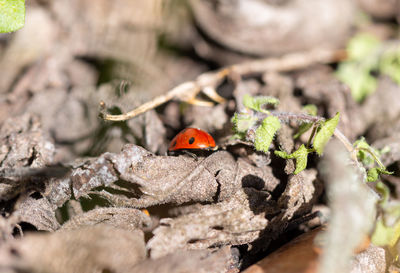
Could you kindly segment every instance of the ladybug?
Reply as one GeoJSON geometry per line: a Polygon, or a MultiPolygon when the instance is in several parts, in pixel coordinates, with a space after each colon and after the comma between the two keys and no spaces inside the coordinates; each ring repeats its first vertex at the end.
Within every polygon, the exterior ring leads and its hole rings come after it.
{"type": "Polygon", "coordinates": [[[172,140],[169,145],[168,152],[172,152],[190,150],[214,150],[217,148],[215,142],[215,141],[211,135],[204,131],[196,128],[186,128],[176,135],[172,140]]]}

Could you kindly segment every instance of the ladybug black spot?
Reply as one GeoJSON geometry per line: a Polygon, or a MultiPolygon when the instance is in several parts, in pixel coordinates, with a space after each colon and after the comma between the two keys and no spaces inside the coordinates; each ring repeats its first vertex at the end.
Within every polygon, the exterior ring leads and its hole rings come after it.
{"type": "Polygon", "coordinates": [[[189,140],[189,144],[193,144],[195,140],[194,136],[193,138],[192,136],[189,140]]]}
{"type": "Polygon", "coordinates": [[[171,147],[175,147],[176,145],[176,141],[174,141],[171,146],[171,147]]]}

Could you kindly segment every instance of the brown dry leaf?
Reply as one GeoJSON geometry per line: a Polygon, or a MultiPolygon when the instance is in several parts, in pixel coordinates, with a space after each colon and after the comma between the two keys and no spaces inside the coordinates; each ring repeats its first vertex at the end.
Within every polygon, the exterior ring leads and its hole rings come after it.
{"type": "Polygon", "coordinates": [[[278,201],[278,203],[284,212],[283,218],[290,220],[295,216],[299,216],[304,215],[310,212],[317,199],[322,192],[322,185],[317,179],[317,171],[313,169],[305,170],[296,175],[290,175],[287,185],[284,192],[283,192],[278,201]]]}
{"type": "Polygon", "coordinates": [[[205,158],[200,158],[197,162],[193,157],[181,156],[177,157],[165,156],[157,156],[138,146],[127,144],[120,154],[106,153],[97,158],[87,161],[73,169],[70,178],[57,180],[50,183],[46,196],[60,207],[65,198],[59,198],[60,193],[65,197],[61,189],[68,190],[68,184],[72,183],[75,198],[86,197],[90,194],[96,194],[105,198],[113,204],[119,206],[143,207],[170,202],[180,204],[190,201],[209,201],[222,200],[230,196],[241,186],[235,177],[237,170],[236,162],[228,152],[217,152],[205,158]],[[106,188],[119,191],[115,193],[108,192],[106,188]],[[94,190],[102,186],[99,192],[94,190]],[[116,183],[121,180],[123,185],[116,183]]]}
{"type": "Polygon", "coordinates": [[[160,226],[153,231],[154,235],[147,245],[151,252],[151,257],[156,258],[161,257],[180,249],[204,249],[213,246],[245,244],[256,240],[269,223],[266,217],[266,211],[270,213],[276,212],[276,205],[274,209],[274,202],[268,201],[271,199],[266,192],[257,191],[251,188],[237,191],[235,195],[230,199],[216,204],[206,205],[201,207],[196,211],[174,218],[165,218],[160,220],[160,226]]]}
{"type": "Polygon", "coordinates": [[[151,226],[151,221],[150,217],[141,211],[136,209],[130,208],[97,208],[87,212],[77,215],[72,218],[62,225],[62,229],[78,229],[84,227],[88,227],[100,224],[106,224],[113,227],[118,228],[122,228],[126,230],[134,230],[141,229],[151,226]]]}
{"type": "MultiPolygon", "coordinates": [[[[37,230],[48,231],[54,231],[59,229],[60,225],[57,220],[55,216],[55,211],[56,207],[49,202],[46,198],[40,197],[36,197],[34,194],[26,198],[21,198],[23,202],[17,202],[17,209],[13,213],[19,214],[19,221],[28,223],[34,226],[37,230]],[[35,196],[36,198],[31,197],[35,196]]],[[[36,195],[40,195],[38,192],[36,195]]]]}
{"type": "Polygon", "coordinates": [[[55,231],[59,229],[60,225],[56,218],[55,213],[56,207],[52,204],[38,192],[34,192],[29,195],[22,193],[15,202],[9,201],[10,203],[2,208],[3,212],[0,218],[0,239],[5,241],[12,238],[16,235],[23,236],[26,228],[30,230],[49,231],[55,231]]]}
{"type": "MultiPolygon", "coordinates": [[[[224,247],[218,250],[194,250],[178,251],[163,257],[155,259],[148,259],[136,265],[131,272],[161,273],[184,273],[188,272],[205,273],[225,273],[230,269],[236,266],[232,260],[232,256],[230,247],[224,247]]],[[[237,271],[229,271],[232,272],[239,272],[237,271]]]]}
{"type": "Polygon", "coordinates": [[[29,169],[38,169],[46,167],[46,165],[53,163],[53,158],[55,150],[54,144],[51,142],[41,128],[41,125],[37,117],[29,114],[25,114],[21,116],[9,119],[4,123],[0,129],[0,200],[9,200],[15,197],[20,193],[29,189],[36,189],[42,187],[40,179],[34,183],[26,183],[30,180],[24,176],[24,171],[29,171],[29,169]]]}
{"type": "Polygon", "coordinates": [[[25,114],[21,116],[9,119],[1,126],[0,133],[0,144],[1,150],[0,159],[0,169],[15,169],[23,167],[40,168],[52,163],[55,147],[41,127],[41,124],[37,116],[25,114]]]}
{"type": "Polygon", "coordinates": [[[140,230],[135,231],[116,228],[104,225],[46,234],[29,234],[20,239],[7,242],[0,247],[0,267],[11,272],[51,272],[55,273],[74,272],[103,272],[107,271],[116,272],[126,272],[134,267],[134,265],[145,258],[146,252],[144,243],[143,234],[140,230]]]}
{"type": "MultiPolygon", "coordinates": [[[[245,172],[241,173],[243,187],[250,186],[250,188],[244,188],[244,191],[240,190],[230,199],[216,204],[202,206],[194,208],[186,214],[173,219],[162,219],[160,227],[154,229],[154,237],[149,241],[148,246],[151,250],[152,257],[160,257],[178,249],[202,249],[212,246],[246,244],[263,237],[264,248],[269,241],[283,232],[294,215],[303,215],[310,211],[320,192],[313,186],[316,176],[316,171],[310,170],[295,179],[287,185],[286,193],[292,193],[291,200],[284,194],[280,201],[280,206],[284,207],[283,212],[268,221],[268,215],[276,215],[281,209],[266,191],[256,191],[266,185],[258,185],[256,180],[248,184],[243,182],[251,174],[245,172]],[[264,232],[265,229],[272,232],[264,232]],[[303,188],[307,189],[303,193],[303,188]]],[[[242,161],[241,166],[251,167],[246,162],[242,161]]],[[[259,248],[261,243],[257,242],[259,248]]]]}

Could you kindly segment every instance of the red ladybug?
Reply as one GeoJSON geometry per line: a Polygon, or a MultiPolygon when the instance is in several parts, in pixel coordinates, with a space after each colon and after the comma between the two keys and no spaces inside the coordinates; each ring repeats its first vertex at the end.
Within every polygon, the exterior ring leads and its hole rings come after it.
{"type": "Polygon", "coordinates": [[[168,151],[171,152],[182,150],[212,150],[216,148],[215,142],[212,136],[206,132],[202,130],[195,128],[186,128],[176,135],[170,143],[168,151]]]}

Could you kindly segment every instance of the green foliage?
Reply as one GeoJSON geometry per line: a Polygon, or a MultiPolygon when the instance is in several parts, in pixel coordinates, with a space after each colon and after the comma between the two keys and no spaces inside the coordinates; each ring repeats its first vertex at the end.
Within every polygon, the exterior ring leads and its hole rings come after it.
{"type": "Polygon", "coordinates": [[[353,143],[353,145],[357,150],[357,157],[365,166],[369,166],[375,162],[375,160],[372,155],[367,151],[372,151],[373,153],[378,154],[378,151],[377,151],[373,148],[366,142],[364,137],[361,137],[361,138],[353,143]]]}
{"type": "Polygon", "coordinates": [[[350,88],[352,96],[357,102],[361,102],[366,97],[375,91],[377,86],[377,81],[370,73],[374,67],[373,66],[369,67],[365,65],[361,65],[357,67],[356,65],[349,63],[341,63],[339,67],[337,74],[340,80],[347,84],[350,88]]]}
{"type": "Polygon", "coordinates": [[[339,115],[340,117],[339,111],[334,117],[323,122],[322,123],[318,131],[315,136],[313,143],[314,148],[316,152],[320,155],[324,154],[323,153],[324,148],[326,144],[329,140],[333,134],[339,121],[339,115]]]}
{"type": "Polygon", "coordinates": [[[235,113],[231,120],[233,124],[233,128],[236,135],[234,136],[240,139],[244,139],[247,132],[247,131],[255,125],[257,121],[257,118],[245,113],[241,114],[235,113]]]}
{"type": "Polygon", "coordinates": [[[357,151],[357,158],[366,166],[370,166],[376,162],[380,166],[378,167],[370,168],[367,173],[367,182],[374,182],[378,180],[380,174],[392,174],[392,172],[387,171],[384,165],[380,162],[379,156],[385,151],[378,151],[373,148],[367,143],[363,137],[356,141],[355,141],[353,145],[357,151]]]}
{"type": "Polygon", "coordinates": [[[303,106],[302,110],[306,112],[310,115],[315,116],[317,115],[317,110],[318,112],[317,106],[313,104],[308,104],[304,106],[303,106]]]}
{"type": "Polygon", "coordinates": [[[379,181],[376,185],[375,187],[377,192],[381,195],[382,198],[381,199],[379,202],[379,205],[382,207],[388,206],[387,205],[389,201],[390,195],[390,191],[389,189],[383,182],[379,181]]]}
{"type": "Polygon", "coordinates": [[[246,93],[243,97],[243,105],[255,111],[265,113],[269,113],[269,111],[264,108],[262,108],[266,105],[271,105],[275,107],[279,104],[279,100],[276,98],[268,96],[254,96],[254,97],[247,94],[246,93]]]}
{"type": "Polygon", "coordinates": [[[368,95],[375,91],[377,85],[376,80],[371,74],[372,71],[377,69],[378,65],[376,54],[380,44],[379,40],[373,36],[368,34],[360,34],[351,39],[347,47],[348,60],[339,65],[337,73],[338,78],[349,86],[353,97],[356,101],[360,102],[368,95]]]}
{"type": "Polygon", "coordinates": [[[377,80],[372,74],[372,72],[378,72],[387,75],[399,84],[400,84],[400,47],[384,48],[384,45],[375,37],[369,34],[363,33],[357,35],[352,39],[350,41],[347,48],[348,59],[345,61],[339,64],[337,72],[338,78],[349,86],[353,97],[356,101],[360,102],[365,99],[365,97],[374,92],[377,86],[377,80]]]}
{"type": "Polygon", "coordinates": [[[394,173],[386,170],[386,168],[379,167],[375,167],[370,169],[369,169],[367,173],[367,182],[374,182],[378,180],[380,174],[387,174],[389,175],[394,173]]]}
{"type": "Polygon", "coordinates": [[[359,61],[370,56],[375,50],[379,47],[380,43],[379,39],[372,35],[367,33],[360,33],[354,37],[350,40],[347,46],[347,50],[348,58],[351,61],[359,61]]]}
{"type": "Polygon", "coordinates": [[[273,152],[278,156],[285,159],[290,159],[294,158],[296,161],[296,168],[293,174],[297,174],[306,168],[307,164],[307,157],[310,150],[307,149],[303,143],[296,151],[291,154],[287,154],[286,152],[282,151],[277,151],[273,152]]]}
{"type": "Polygon", "coordinates": [[[275,134],[280,128],[281,126],[280,122],[278,118],[273,116],[268,116],[268,117],[264,119],[261,125],[257,128],[256,133],[254,145],[255,145],[255,149],[259,151],[267,152],[275,134]]]}
{"type": "Polygon", "coordinates": [[[377,246],[381,246],[394,247],[400,236],[400,221],[399,221],[392,226],[389,226],[384,223],[383,219],[378,219],[375,228],[374,232],[371,238],[372,243],[377,246]]]}
{"type": "MultiPolygon", "coordinates": [[[[302,123],[299,127],[299,131],[294,135],[294,139],[296,139],[309,130],[313,125],[313,123],[302,123]]],[[[307,112],[309,115],[316,116],[317,114],[317,108],[316,106],[312,104],[308,104],[303,107],[303,111],[307,112]]]]}
{"type": "Polygon", "coordinates": [[[379,68],[380,72],[388,76],[393,80],[399,85],[400,85],[400,46],[397,46],[396,48],[390,49],[386,51],[382,54],[381,59],[379,63],[379,68]]]}
{"type": "Polygon", "coordinates": [[[372,243],[378,246],[387,247],[392,252],[397,252],[394,248],[400,237],[400,205],[398,201],[389,201],[390,191],[388,187],[382,182],[378,182],[376,186],[376,190],[381,194],[382,198],[378,205],[380,208],[381,214],[376,223],[375,229],[371,237],[372,243]]]}
{"type": "Polygon", "coordinates": [[[0,0],[0,33],[12,32],[17,30],[23,27],[25,22],[25,0],[0,0]]]}

